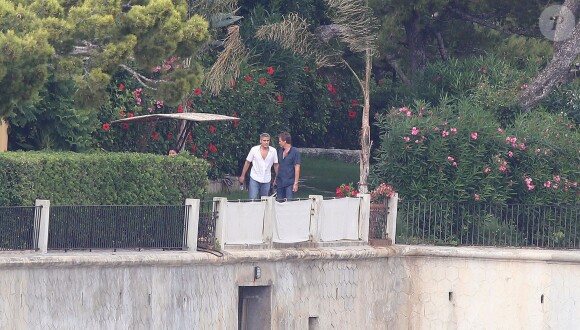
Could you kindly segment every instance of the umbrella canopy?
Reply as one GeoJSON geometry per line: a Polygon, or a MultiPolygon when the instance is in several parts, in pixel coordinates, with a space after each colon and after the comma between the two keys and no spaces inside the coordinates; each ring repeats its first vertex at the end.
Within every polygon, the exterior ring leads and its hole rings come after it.
{"type": "Polygon", "coordinates": [[[120,119],[110,122],[113,124],[117,123],[140,122],[145,122],[171,119],[176,120],[182,120],[186,122],[177,139],[175,150],[179,151],[182,150],[188,135],[192,130],[193,124],[196,122],[205,122],[228,121],[235,121],[240,120],[240,118],[216,114],[206,113],[199,113],[183,113],[161,114],[152,114],[120,119]]]}

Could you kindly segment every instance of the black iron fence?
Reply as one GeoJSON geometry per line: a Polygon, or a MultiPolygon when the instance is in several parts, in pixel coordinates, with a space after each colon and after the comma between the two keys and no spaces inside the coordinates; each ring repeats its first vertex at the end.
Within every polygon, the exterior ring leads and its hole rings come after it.
{"type": "Polygon", "coordinates": [[[48,250],[109,249],[181,249],[187,247],[186,235],[188,211],[183,205],[157,206],[51,206],[50,211],[50,221],[48,243],[48,250]]]}
{"type": "Polygon", "coordinates": [[[198,233],[197,242],[198,249],[199,248],[210,250],[220,250],[217,248],[218,244],[216,237],[216,226],[218,214],[215,201],[200,201],[198,233]]]}
{"type": "Polygon", "coordinates": [[[401,244],[473,245],[492,246],[535,247],[565,249],[580,249],[580,205],[562,205],[556,206],[534,205],[506,205],[474,202],[470,203],[454,202],[420,201],[399,200],[398,207],[396,243],[401,244]]]}
{"type": "Polygon", "coordinates": [[[32,250],[36,249],[36,245],[38,238],[38,226],[35,227],[35,216],[39,214],[41,206],[19,207],[10,207],[0,207],[0,250],[32,250]]]}

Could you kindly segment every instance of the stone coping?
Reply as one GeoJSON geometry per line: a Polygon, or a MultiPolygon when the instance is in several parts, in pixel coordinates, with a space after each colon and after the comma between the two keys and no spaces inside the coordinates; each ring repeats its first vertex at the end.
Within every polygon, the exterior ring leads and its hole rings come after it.
{"type": "Polygon", "coordinates": [[[9,268],[31,267],[36,268],[104,266],[110,267],[129,266],[182,266],[194,264],[211,264],[215,265],[248,262],[263,262],[303,260],[331,259],[336,260],[386,258],[426,257],[435,258],[450,258],[517,261],[561,263],[580,263],[580,254],[578,250],[553,250],[525,248],[465,247],[448,247],[396,245],[385,247],[356,246],[340,247],[308,248],[292,248],[272,250],[241,250],[225,251],[222,257],[207,252],[169,251],[127,251],[113,252],[109,251],[89,252],[50,252],[46,254],[28,252],[0,252],[0,269],[9,268]]]}

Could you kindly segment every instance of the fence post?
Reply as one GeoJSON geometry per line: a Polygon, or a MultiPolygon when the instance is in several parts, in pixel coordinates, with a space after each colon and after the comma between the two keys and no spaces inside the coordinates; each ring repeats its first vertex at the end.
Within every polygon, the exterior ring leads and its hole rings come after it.
{"type": "Polygon", "coordinates": [[[273,235],[273,224],[275,213],[274,207],[275,197],[271,196],[262,196],[261,198],[266,204],[263,227],[263,240],[269,249],[272,247],[273,235]]]}
{"type": "Polygon", "coordinates": [[[50,204],[50,200],[36,200],[35,205],[36,207],[40,207],[40,214],[39,219],[35,219],[35,226],[34,231],[38,236],[37,245],[36,247],[40,253],[47,253],[48,242],[49,224],[50,204]]]}
{"type": "Polygon", "coordinates": [[[188,251],[197,251],[198,231],[199,225],[200,199],[191,199],[189,198],[185,200],[185,211],[187,216],[186,223],[187,228],[186,237],[186,246],[188,251]]]}
{"type": "Polygon", "coordinates": [[[358,197],[360,198],[359,215],[359,240],[368,243],[369,230],[370,222],[370,194],[359,194],[358,197]]]}
{"type": "Polygon", "coordinates": [[[219,251],[223,251],[225,244],[225,235],[227,228],[225,228],[226,225],[225,220],[227,216],[226,213],[226,208],[227,198],[223,197],[214,197],[213,200],[214,201],[213,206],[216,209],[213,209],[214,214],[217,214],[216,225],[216,232],[215,232],[217,243],[219,246],[219,251]]]}
{"type": "Polygon", "coordinates": [[[312,204],[311,208],[310,225],[310,240],[312,243],[316,243],[320,242],[320,234],[319,225],[320,211],[321,205],[323,201],[323,195],[309,195],[312,204]]]}
{"type": "Polygon", "coordinates": [[[398,193],[395,193],[393,197],[388,198],[387,207],[387,220],[386,229],[387,237],[391,240],[391,244],[395,244],[396,228],[397,217],[398,199],[398,193]]]}

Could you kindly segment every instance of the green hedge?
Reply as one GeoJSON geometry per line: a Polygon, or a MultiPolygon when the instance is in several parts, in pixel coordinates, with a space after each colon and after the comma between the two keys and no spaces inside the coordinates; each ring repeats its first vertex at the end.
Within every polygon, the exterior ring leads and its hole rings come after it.
{"type": "Polygon", "coordinates": [[[209,165],[206,161],[187,155],[181,155],[174,157],[148,154],[130,153],[84,153],[62,152],[0,152],[0,205],[34,205],[36,199],[49,199],[53,205],[154,205],[181,204],[185,198],[201,198],[208,181],[207,174],[209,165]]]}

